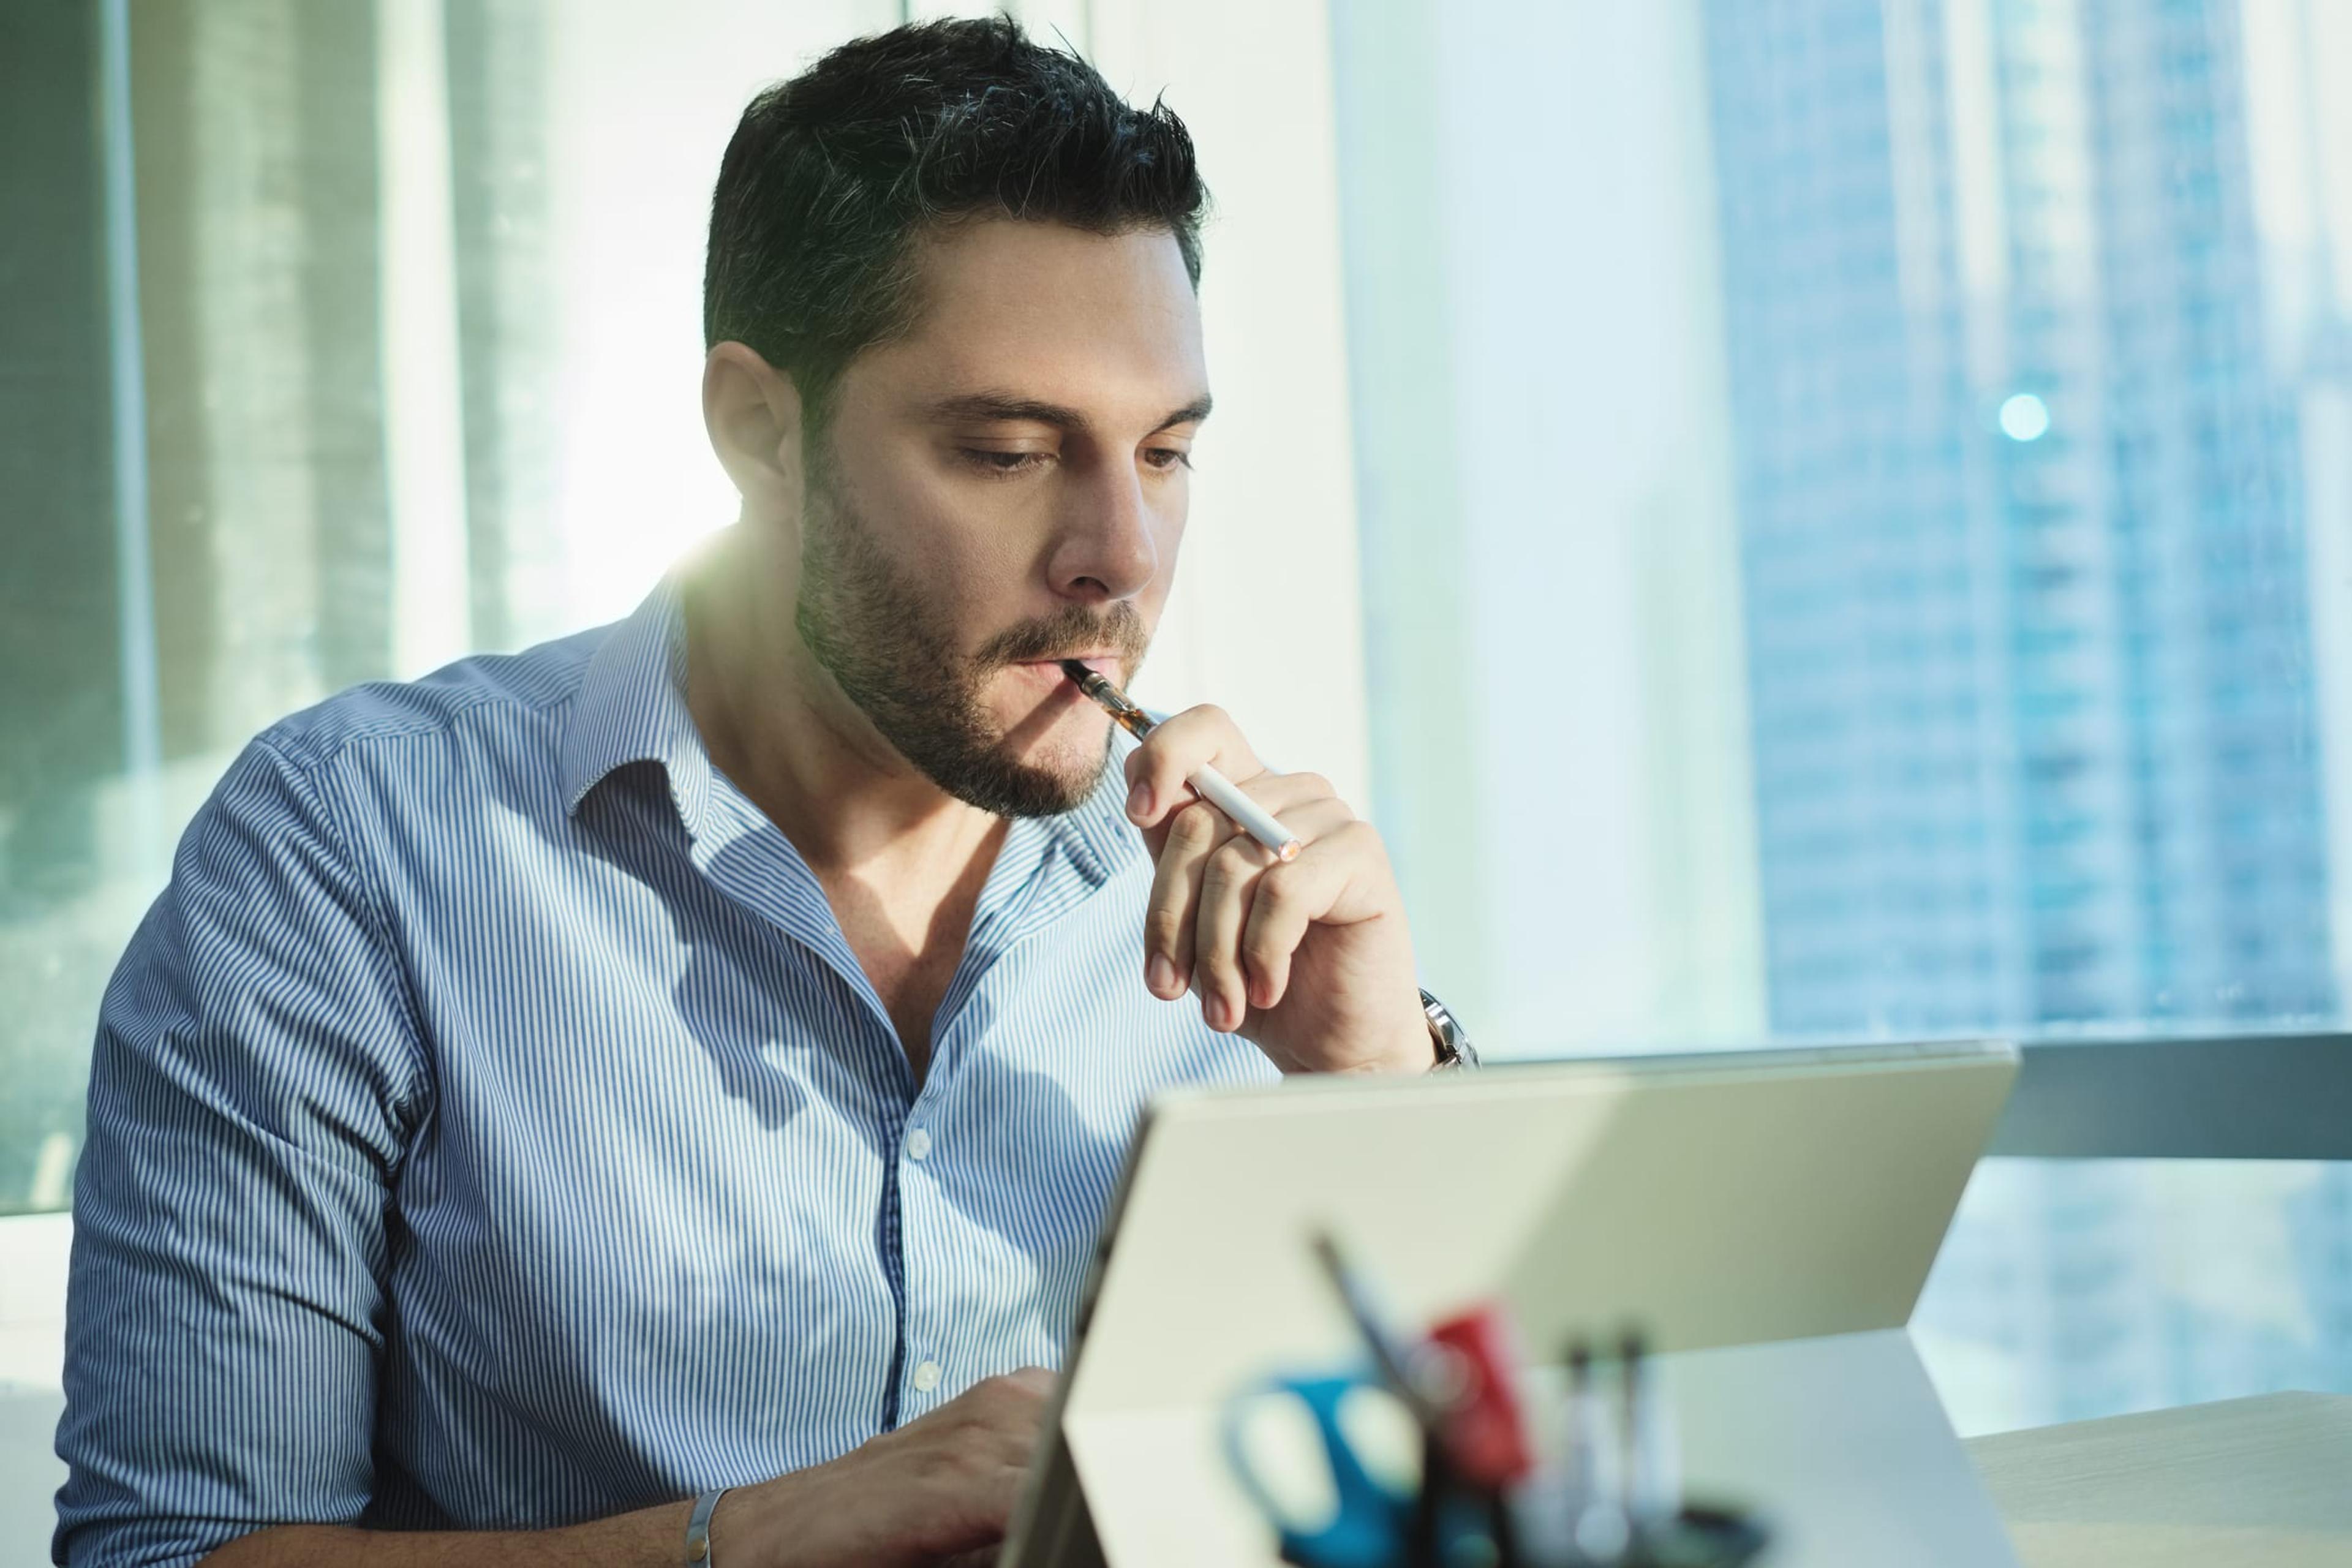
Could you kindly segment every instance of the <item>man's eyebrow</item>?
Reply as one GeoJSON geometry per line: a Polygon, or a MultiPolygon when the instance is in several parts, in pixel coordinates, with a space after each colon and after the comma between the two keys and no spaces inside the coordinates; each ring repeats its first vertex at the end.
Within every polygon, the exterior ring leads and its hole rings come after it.
{"type": "MultiPolygon", "coordinates": [[[[982,391],[943,399],[932,405],[932,416],[940,421],[965,420],[1041,423],[1065,431],[1083,432],[1090,428],[1090,421],[1079,411],[1048,402],[1004,393],[982,391]]],[[[1167,415],[1154,429],[1160,430],[1205,419],[1211,411],[1213,398],[1205,394],[1167,415]]]]}
{"type": "Polygon", "coordinates": [[[1204,393],[1192,402],[1170,413],[1154,429],[1163,430],[1181,424],[1199,422],[1205,419],[1213,409],[1213,399],[1210,395],[1204,393]]]}

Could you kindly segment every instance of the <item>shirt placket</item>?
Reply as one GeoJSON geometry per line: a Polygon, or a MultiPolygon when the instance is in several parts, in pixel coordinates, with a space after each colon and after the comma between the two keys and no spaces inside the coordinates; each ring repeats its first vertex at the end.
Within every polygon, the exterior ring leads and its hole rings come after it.
{"type": "MultiPolygon", "coordinates": [[[[858,1003],[858,1037],[839,1044],[852,1054],[880,1168],[880,1199],[873,1227],[875,1256],[888,1289],[898,1321],[891,1360],[879,1390],[877,1422],[883,1431],[900,1424],[905,1391],[915,1384],[920,1362],[909,1355],[901,1178],[915,1087],[908,1059],[887,1010],[847,944],[821,886],[790,841],[731,783],[715,777],[708,830],[696,836],[694,859],[705,877],[730,900],[789,938],[805,957],[827,969],[858,1003]]],[[[936,1363],[921,1379],[937,1385],[936,1363]]]]}
{"type": "Polygon", "coordinates": [[[977,1046],[972,1003],[983,996],[992,969],[1031,927],[1030,914],[1049,897],[1058,859],[1053,832],[1044,824],[1024,821],[1013,824],[975,908],[965,950],[937,1015],[928,1072],[911,1104],[899,1144],[898,1195],[906,1369],[899,1394],[901,1419],[911,1419],[943,1403],[982,1376],[1007,1369],[976,1363],[977,1325],[961,1319],[966,1303],[942,1278],[960,1250],[959,1218],[943,1187],[955,1181],[963,1154],[943,1130],[952,1124],[960,1086],[977,1046]]]}

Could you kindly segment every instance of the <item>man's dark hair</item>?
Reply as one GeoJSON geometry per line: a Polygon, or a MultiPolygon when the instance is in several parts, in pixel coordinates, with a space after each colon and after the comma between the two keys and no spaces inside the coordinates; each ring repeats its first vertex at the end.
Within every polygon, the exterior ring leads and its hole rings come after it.
{"type": "Polygon", "coordinates": [[[1153,226],[1172,232],[1193,285],[1200,279],[1199,226],[1208,202],[1187,128],[1162,102],[1144,111],[1129,106],[1083,58],[1032,42],[1014,20],[1003,16],[914,24],[837,47],[799,76],[762,90],[748,106],[725,153],[715,192],[705,275],[705,346],[740,340],[795,382],[813,429],[823,429],[836,381],[856,354],[912,326],[916,241],[924,231],[981,215],[1059,222],[1108,236],[1153,226]]]}

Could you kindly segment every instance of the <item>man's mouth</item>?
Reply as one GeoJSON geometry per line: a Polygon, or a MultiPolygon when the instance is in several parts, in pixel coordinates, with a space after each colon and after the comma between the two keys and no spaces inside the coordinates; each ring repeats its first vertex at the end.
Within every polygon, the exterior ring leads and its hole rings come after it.
{"type": "Polygon", "coordinates": [[[1040,679],[1066,682],[1075,693],[1076,688],[1061,668],[1064,659],[1076,658],[1116,683],[1120,676],[1120,657],[1114,653],[1087,652],[1061,655],[1045,659],[1018,661],[1013,667],[1033,674],[1040,679]]]}

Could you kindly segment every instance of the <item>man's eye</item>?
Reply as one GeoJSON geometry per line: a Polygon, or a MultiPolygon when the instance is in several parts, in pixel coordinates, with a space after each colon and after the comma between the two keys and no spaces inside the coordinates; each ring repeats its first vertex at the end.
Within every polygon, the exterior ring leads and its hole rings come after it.
{"type": "Polygon", "coordinates": [[[1181,449],[1174,448],[1149,448],[1145,454],[1147,460],[1153,468],[1167,470],[1180,467],[1188,468],[1192,467],[1189,454],[1181,449]]]}
{"type": "Polygon", "coordinates": [[[1010,476],[1024,473],[1049,461],[1049,454],[1035,452],[1020,452],[983,449],[963,448],[962,453],[967,461],[991,474],[1010,476]]]}

